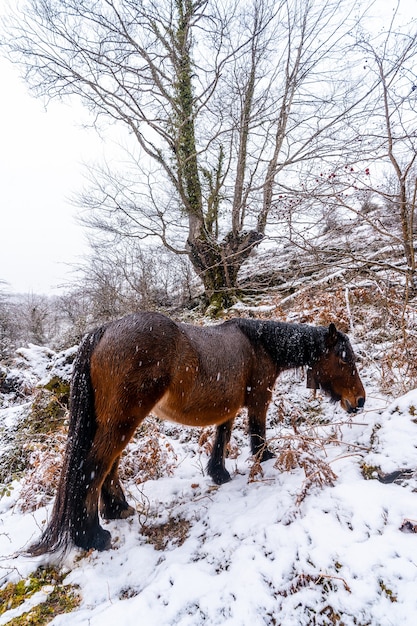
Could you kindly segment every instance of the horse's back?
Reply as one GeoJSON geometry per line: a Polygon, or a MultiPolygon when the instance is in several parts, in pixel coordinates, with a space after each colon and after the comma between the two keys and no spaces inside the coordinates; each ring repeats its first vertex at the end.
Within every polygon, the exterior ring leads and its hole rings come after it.
{"type": "Polygon", "coordinates": [[[186,338],[192,350],[199,355],[201,366],[207,377],[216,376],[219,371],[223,371],[227,369],[231,374],[236,367],[241,367],[242,363],[251,361],[253,354],[251,344],[236,325],[225,323],[216,325],[203,327],[185,324],[181,324],[180,327],[186,338]]]}
{"type": "Polygon", "coordinates": [[[156,341],[161,346],[174,340],[180,335],[178,324],[169,318],[159,313],[151,312],[138,312],[121,318],[108,324],[96,351],[109,352],[116,350],[120,354],[128,356],[133,352],[137,352],[143,344],[149,352],[151,345],[157,349],[156,341]]]}

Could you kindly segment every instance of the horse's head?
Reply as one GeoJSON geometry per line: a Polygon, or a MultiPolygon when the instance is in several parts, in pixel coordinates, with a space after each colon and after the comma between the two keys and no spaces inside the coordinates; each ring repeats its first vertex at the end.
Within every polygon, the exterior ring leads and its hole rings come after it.
{"type": "Polygon", "coordinates": [[[331,323],[325,334],[325,349],[323,353],[307,372],[307,386],[316,389],[321,388],[335,402],[339,401],[344,409],[349,413],[356,412],[365,405],[365,391],[355,364],[355,356],[349,340],[346,335],[336,329],[335,325],[331,323]]]}

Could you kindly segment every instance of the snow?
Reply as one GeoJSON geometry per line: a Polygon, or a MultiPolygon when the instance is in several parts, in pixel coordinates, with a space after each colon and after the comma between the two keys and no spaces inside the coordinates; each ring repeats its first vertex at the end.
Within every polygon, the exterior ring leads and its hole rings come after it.
{"type": "MultiPolygon", "coordinates": [[[[317,432],[338,434],[322,446],[322,456],[338,476],[334,486],[313,486],[301,497],[306,482],[302,468],[281,473],[270,460],[263,465],[264,474],[249,482],[251,464],[248,441],[239,423],[233,434],[241,454],[226,463],[234,479],[218,488],[202,470],[208,460],[186,428],[183,437],[174,436],[167,423],[163,439],[170,442],[177,456],[173,473],[138,485],[132,480],[125,483],[128,500],[135,505],[139,515],[129,519],[103,523],[112,533],[113,545],[111,551],[84,553],[74,549],[59,563],[68,573],[64,583],[79,585],[82,602],[72,613],[60,615],[51,622],[54,626],[174,625],[189,626],[203,625],[257,626],[278,624],[288,626],[331,623],[414,626],[416,622],[417,533],[400,531],[405,519],[417,524],[417,477],[416,468],[417,424],[417,389],[392,401],[372,386],[373,372],[363,372],[368,394],[365,410],[351,418],[324,398],[311,401],[298,375],[284,375],[276,387],[275,398],[282,394],[285,402],[296,402],[303,411],[310,404],[329,422],[317,427],[317,432]],[[187,529],[180,542],[176,533],[169,533],[164,549],[157,549],[144,531],[145,526],[161,526],[171,521],[187,529]],[[385,484],[376,477],[366,480],[360,467],[364,464],[384,474],[398,470],[409,470],[402,478],[385,484]]],[[[16,482],[11,491],[0,499],[0,584],[27,576],[50,557],[29,558],[20,552],[38,535],[50,512],[51,504],[32,513],[21,513],[18,506],[21,484],[16,482]]],[[[43,378],[48,370],[38,350],[31,346],[25,354],[26,361],[33,364],[37,377],[43,378]]],[[[274,402],[270,409],[268,437],[274,438],[291,430],[276,421],[274,402]]],[[[0,424],[14,423],[16,406],[0,409],[0,424]]],[[[2,615],[0,624],[6,624],[15,614],[11,610],[2,615]]]]}
{"type": "Polygon", "coordinates": [[[77,351],[78,347],[74,346],[58,354],[51,350],[43,346],[39,346],[29,343],[27,348],[19,348],[16,353],[21,357],[20,364],[28,367],[33,374],[37,379],[40,385],[44,384],[54,376],[58,375],[63,379],[69,381],[72,369],[72,361],[77,351]]]}

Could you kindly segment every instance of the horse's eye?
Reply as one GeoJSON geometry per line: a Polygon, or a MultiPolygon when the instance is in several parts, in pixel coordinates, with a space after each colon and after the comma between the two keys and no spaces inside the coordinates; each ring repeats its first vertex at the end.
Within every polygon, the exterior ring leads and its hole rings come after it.
{"type": "Polygon", "coordinates": [[[339,358],[340,362],[346,364],[349,362],[349,356],[346,350],[344,349],[343,348],[339,356],[339,358]]]}
{"type": "Polygon", "coordinates": [[[355,356],[352,352],[344,350],[343,349],[339,355],[339,362],[342,364],[346,364],[350,366],[355,364],[356,361],[355,356]]]}

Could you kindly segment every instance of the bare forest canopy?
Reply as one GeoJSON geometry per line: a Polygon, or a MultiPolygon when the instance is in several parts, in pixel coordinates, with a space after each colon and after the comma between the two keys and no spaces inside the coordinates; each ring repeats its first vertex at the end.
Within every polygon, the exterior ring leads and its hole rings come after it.
{"type": "Polygon", "coordinates": [[[79,98],[90,111],[92,122],[102,134],[115,127],[127,140],[124,161],[90,168],[91,185],[79,198],[86,226],[91,229],[92,257],[87,272],[90,278],[112,265],[135,292],[144,266],[152,255],[168,267],[156,278],[162,282],[180,268],[187,277],[180,288],[189,295],[201,284],[207,302],[218,308],[234,302],[254,250],[263,258],[266,250],[284,247],[296,259],[300,248],[312,256],[320,249],[320,237],[337,227],[345,231],[345,254],[336,254],[336,263],[362,263],[366,251],[350,230],[363,225],[367,237],[375,235],[381,247],[397,250],[395,267],[411,290],[415,288],[414,216],[416,193],[416,77],[414,72],[417,43],[415,20],[402,16],[403,2],[382,16],[380,2],[358,0],[348,3],[337,0],[242,0],[218,2],[203,0],[116,1],[26,0],[8,14],[3,23],[3,53],[19,65],[33,93],[48,100],[79,98]]]}

